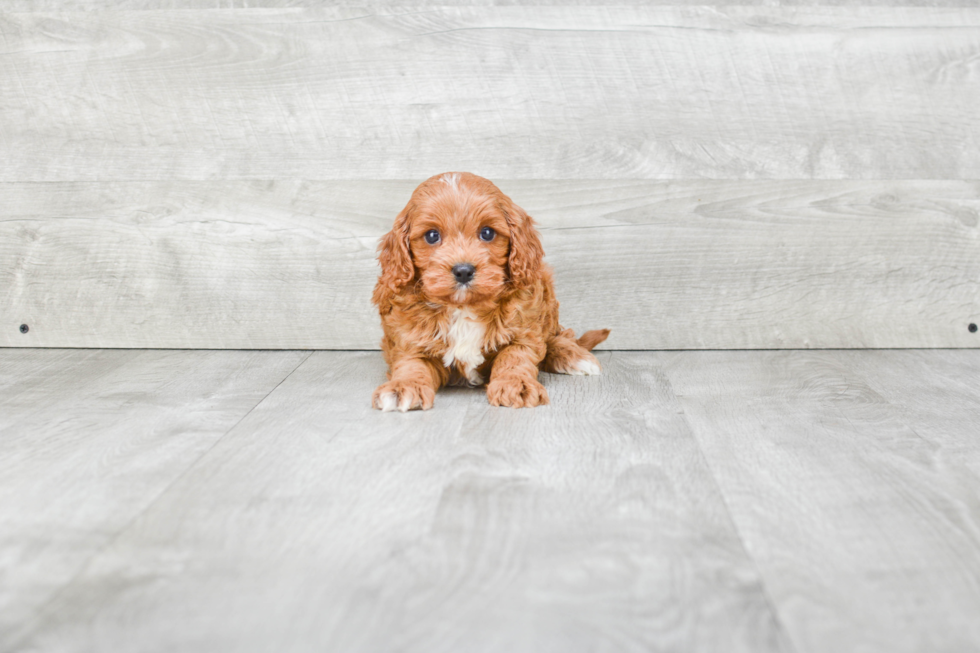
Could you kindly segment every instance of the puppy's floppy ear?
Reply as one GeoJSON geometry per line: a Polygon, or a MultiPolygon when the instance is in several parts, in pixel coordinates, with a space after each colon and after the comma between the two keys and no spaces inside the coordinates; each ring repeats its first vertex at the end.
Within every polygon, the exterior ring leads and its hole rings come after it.
{"type": "Polygon", "coordinates": [[[509,276],[513,285],[517,288],[527,287],[538,277],[541,267],[544,253],[540,238],[532,219],[524,210],[505,197],[501,207],[503,211],[510,230],[510,247],[508,263],[509,276]]]}
{"type": "Polygon", "coordinates": [[[414,278],[414,265],[411,257],[409,243],[409,234],[411,222],[412,206],[410,202],[397,216],[392,229],[380,239],[378,246],[378,260],[381,268],[381,272],[373,294],[372,300],[383,314],[390,312],[392,298],[414,278]]]}

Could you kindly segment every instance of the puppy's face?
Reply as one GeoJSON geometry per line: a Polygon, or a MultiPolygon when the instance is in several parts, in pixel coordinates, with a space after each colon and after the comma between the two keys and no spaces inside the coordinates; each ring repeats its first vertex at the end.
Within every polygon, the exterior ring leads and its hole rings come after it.
{"type": "Polygon", "coordinates": [[[399,214],[391,231],[383,237],[379,245],[379,259],[383,271],[375,291],[374,301],[384,313],[392,297],[412,283],[426,301],[444,304],[470,304],[494,300],[509,288],[518,288],[528,285],[539,275],[543,251],[531,218],[488,180],[469,173],[445,173],[431,178],[417,187],[405,209],[399,214]]]}
{"type": "Polygon", "coordinates": [[[421,197],[409,230],[410,249],[415,266],[418,270],[423,293],[431,302],[465,304],[493,299],[503,291],[507,276],[507,264],[510,245],[510,231],[506,218],[494,199],[463,183],[456,176],[448,176],[445,181],[434,183],[430,193],[421,197]]]}

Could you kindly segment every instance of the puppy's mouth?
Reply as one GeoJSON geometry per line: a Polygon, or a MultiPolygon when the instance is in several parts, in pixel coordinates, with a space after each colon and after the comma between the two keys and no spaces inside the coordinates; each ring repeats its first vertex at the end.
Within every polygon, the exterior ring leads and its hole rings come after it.
{"type": "Polygon", "coordinates": [[[422,288],[427,301],[440,305],[473,305],[491,300],[498,295],[502,286],[502,275],[493,265],[481,265],[466,263],[455,263],[447,268],[432,266],[421,276],[422,288]]]}
{"type": "Polygon", "coordinates": [[[467,298],[472,295],[471,288],[472,282],[468,282],[464,284],[457,284],[456,289],[452,296],[453,303],[461,304],[466,303],[467,298]]]}
{"type": "Polygon", "coordinates": [[[454,264],[451,271],[454,278],[454,290],[452,298],[455,303],[464,303],[468,297],[472,294],[472,287],[478,274],[476,266],[472,263],[468,262],[462,262],[454,264]]]}

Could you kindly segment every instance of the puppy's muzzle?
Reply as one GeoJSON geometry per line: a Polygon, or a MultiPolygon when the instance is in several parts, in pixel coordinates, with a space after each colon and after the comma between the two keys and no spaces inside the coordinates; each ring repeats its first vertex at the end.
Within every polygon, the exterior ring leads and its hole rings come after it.
{"type": "Polygon", "coordinates": [[[458,285],[465,286],[471,282],[475,274],[475,266],[470,263],[460,263],[453,266],[452,272],[458,285]]]}

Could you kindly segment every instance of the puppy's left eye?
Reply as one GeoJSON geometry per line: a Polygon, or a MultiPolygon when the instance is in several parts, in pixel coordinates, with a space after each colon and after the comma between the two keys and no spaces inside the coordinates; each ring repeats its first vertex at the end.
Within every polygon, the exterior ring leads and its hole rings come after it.
{"type": "Polygon", "coordinates": [[[489,242],[493,240],[496,234],[495,230],[489,227],[483,227],[479,233],[479,238],[485,242],[489,242]]]}
{"type": "Polygon", "coordinates": [[[430,230],[424,234],[424,239],[428,244],[433,245],[440,241],[440,233],[436,230],[430,230]]]}

